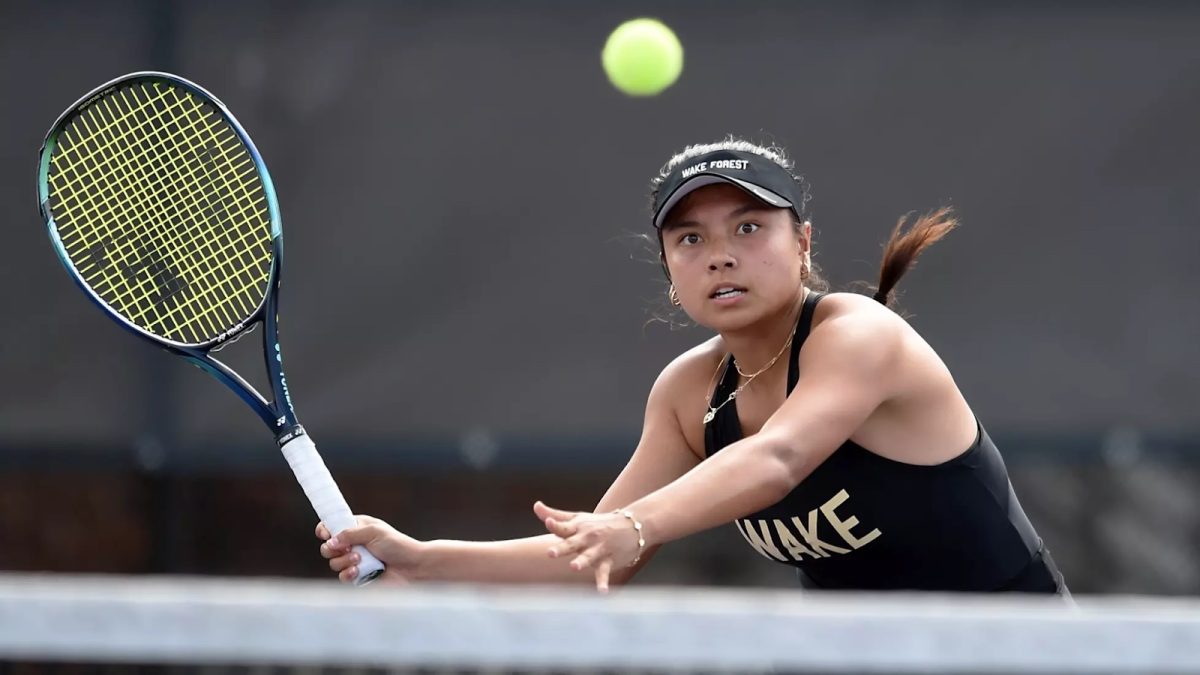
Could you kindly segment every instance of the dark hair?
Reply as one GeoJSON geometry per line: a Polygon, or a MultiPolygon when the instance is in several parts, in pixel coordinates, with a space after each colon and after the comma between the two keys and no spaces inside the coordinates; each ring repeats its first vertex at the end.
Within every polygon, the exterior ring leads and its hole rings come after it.
{"type": "Polygon", "coordinates": [[[922,251],[948,234],[958,223],[950,207],[942,207],[919,217],[905,232],[904,227],[910,218],[910,214],[900,218],[885,245],[878,283],[873,298],[885,305],[889,304],[893,292],[900,279],[915,263],[922,251]]]}
{"type": "MultiPolygon", "coordinates": [[[[898,282],[914,264],[922,251],[945,236],[958,224],[949,207],[943,207],[919,217],[906,231],[904,227],[912,214],[900,218],[884,248],[878,283],[873,298],[888,306],[898,282]]],[[[798,231],[805,223],[812,222],[807,204],[811,199],[810,185],[804,178],[793,171],[793,164],[782,147],[774,146],[763,146],[731,136],[720,142],[691,145],[674,155],[651,181],[650,205],[653,205],[664,180],[678,165],[698,156],[720,150],[728,150],[752,153],[773,161],[789,173],[799,184],[804,197],[802,204],[797,205],[794,224],[798,231]]],[[[829,284],[823,279],[814,263],[805,284],[814,291],[829,291],[829,284]]],[[[671,276],[666,265],[662,234],[661,229],[657,232],[660,262],[669,282],[671,276]]]]}

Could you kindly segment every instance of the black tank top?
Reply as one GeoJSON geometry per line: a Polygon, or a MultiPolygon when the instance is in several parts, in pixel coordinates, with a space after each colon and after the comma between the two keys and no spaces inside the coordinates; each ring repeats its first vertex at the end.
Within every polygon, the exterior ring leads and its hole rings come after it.
{"type": "MultiPolygon", "coordinates": [[[[799,568],[802,585],[823,589],[1066,592],[1061,577],[1016,498],[999,451],[980,424],[976,441],[964,453],[942,464],[930,466],[913,465],[886,459],[848,440],[780,502],[734,523],[748,543],[767,558],[799,568]]],[[[706,452],[709,456],[743,437],[734,399],[720,409],[705,429],[706,452]]],[[[822,295],[811,292],[802,308],[792,345],[787,384],[789,396],[798,381],[797,356],[810,331],[814,310],[822,295]]],[[[724,401],[739,383],[731,354],[710,405],[724,401]]]]}

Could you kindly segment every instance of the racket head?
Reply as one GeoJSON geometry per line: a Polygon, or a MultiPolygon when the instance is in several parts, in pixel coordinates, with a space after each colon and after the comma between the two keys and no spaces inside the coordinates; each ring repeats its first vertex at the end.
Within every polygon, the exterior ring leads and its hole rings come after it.
{"type": "Polygon", "coordinates": [[[164,346],[191,354],[218,347],[252,326],[273,305],[281,252],[281,222],[275,190],[264,162],[247,133],[219,99],[198,85],[168,73],[146,71],[128,74],[97,87],[68,108],[49,129],[40,152],[37,183],[39,206],[60,261],[91,299],[123,327],[164,346]]]}

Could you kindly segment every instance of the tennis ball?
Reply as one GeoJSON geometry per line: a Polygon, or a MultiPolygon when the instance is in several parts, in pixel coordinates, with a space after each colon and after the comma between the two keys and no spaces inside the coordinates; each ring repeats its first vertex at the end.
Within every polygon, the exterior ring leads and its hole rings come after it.
{"type": "Polygon", "coordinates": [[[602,65],[609,79],[616,88],[631,96],[651,96],[663,91],[678,79],[683,67],[683,49],[678,39],[671,29],[658,20],[647,18],[640,18],[628,21],[618,26],[608,38],[602,52],[602,65]]]}

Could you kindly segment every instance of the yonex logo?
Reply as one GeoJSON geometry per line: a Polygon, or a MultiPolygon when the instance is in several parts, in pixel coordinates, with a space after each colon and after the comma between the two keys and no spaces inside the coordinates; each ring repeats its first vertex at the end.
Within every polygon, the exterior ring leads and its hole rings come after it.
{"type": "Polygon", "coordinates": [[[244,322],[240,322],[217,336],[216,341],[220,342],[225,340],[240,332],[244,326],[244,322]]]}
{"type": "MultiPolygon", "coordinates": [[[[280,383],[283,394],[289,410],[293,410],[294,408],[291,400],[286,378],[281,368],[280,371],[280,383]]],[[[281,364],[282,360],[280,347],[279,343],[275,343],[274,347],[276,354],[275,354],[277,362],[281,364]]]]}

